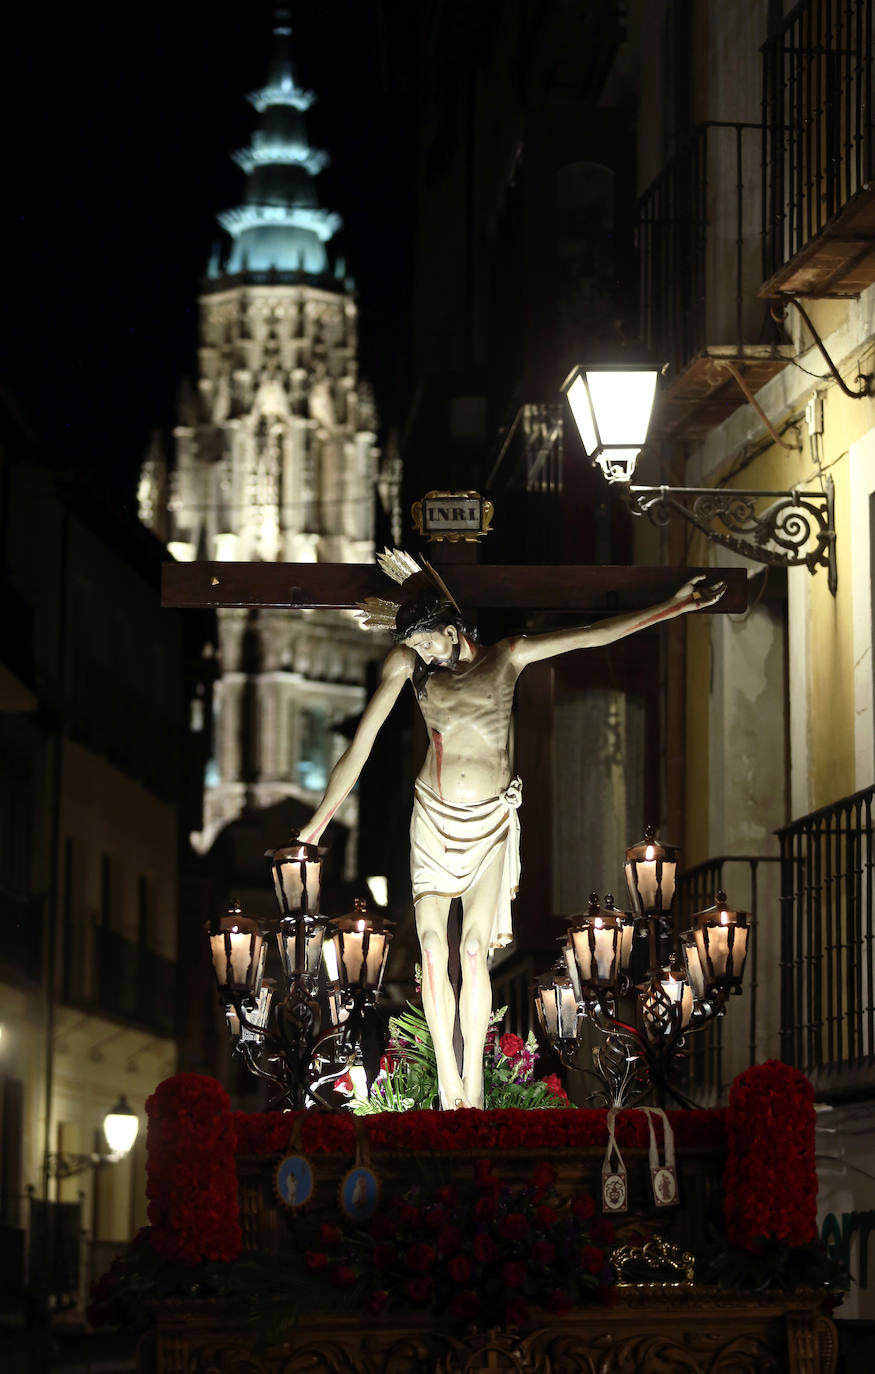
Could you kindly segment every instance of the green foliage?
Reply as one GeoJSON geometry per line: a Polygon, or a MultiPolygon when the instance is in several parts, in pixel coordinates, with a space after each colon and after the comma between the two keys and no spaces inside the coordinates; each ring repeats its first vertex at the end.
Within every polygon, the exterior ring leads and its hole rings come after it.
{"type": "MultiPolygon", "coordinates": [[[[436,1060],[432,1038],[423,1011],[409,1004],[407,1010],[389,1021],[389,1044],[384,1069],[367,1098],[355,1097],[350,1105],[356,1115],[431,1109],[438,1106],[438,1084],[436,1060]]],[[[531,1031],[525,1042],[518,1041],[518,1052],[510,1057],[502,1051],[497,1028],[507,1012],[505,1007],[493,1012],[484,1055],[484,1105],[486,1110],[566,1107],[570,1104],[549,1085],[534,1078],[534,1069],[538,1056],[537,1043],[531,1031]]]]}
{"type": "MultiPolygon", "coordinates": [[[[168,1299],[218,1300],[242,1322],[257,1333],[257,1344],[269,1344],[309,1312],[325,1309],[326,1291],[325,1281],[310,1274],[302,1264],[278,1264],[276,1254],[252,1251],[229,1263],[204,1261],[194,1266],[160,1256],[150,1245],[148,1227],[92,1288],[92,1300],[87,1313],[92,1326],[113,1325],[135,1332],[145,1332],[152,1324],[156,1304],[168,1299]]],[[[360,1310],[362,1301],[361,1285],[356,1288],[332,1289],[331,1310],[360,1310]]]]}
{"type": "Polygon", "coordinates": [[[804,1246],[792,1246],[774,1239],[762,1239],[755,1250],[715,1247],[697,1258],[696,1281],[727,1289],[760,1291],[770,1289],[789,1290],[826,1288],[834,1292],[847,1292],[852,1282],[847,1270],[837,1261],[829,1257],[819,1240],[804,1246]]]}

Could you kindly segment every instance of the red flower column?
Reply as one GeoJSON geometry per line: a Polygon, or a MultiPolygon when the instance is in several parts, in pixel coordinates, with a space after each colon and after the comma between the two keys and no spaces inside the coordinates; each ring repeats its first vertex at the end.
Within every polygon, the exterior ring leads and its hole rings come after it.
{"type": "Polygon", "coordinates": [[[794,1247],[808,1244],[816,1238],[815,1117],[812,1086],[801,1072],[777,1060],[750,1068],[735,1079],[730,1091],[727,1124],[728,1156],[724,1182],[724,1209],[730,1246],[756,1251],[764,1240],[775,1239],[794,1247]]]}
{"type": "Polygon", "coordinates": [[[235,1162],[236,1133],[227,1092],[215,1079],[193,1074],[180,1074],[163,1081],[145,1104],[149,1120],[147,1139],[147,1193],[152,1247],[165,1257],[194,1265],[204,1260],[231,1261],[239,1255],[241,1246],[235,1162]]]}

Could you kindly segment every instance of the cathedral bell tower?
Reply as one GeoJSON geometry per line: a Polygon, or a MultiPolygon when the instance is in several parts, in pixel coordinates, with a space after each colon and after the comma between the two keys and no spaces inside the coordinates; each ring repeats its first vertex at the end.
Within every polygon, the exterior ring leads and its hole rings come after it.
{"type": "MultiPolygon", "coordinates": [[[[249,146],[233,155],[246,177],[241,203],[218,217],[231,242],[211,259],[202,296],[198,388],[175,430],[175,462],[168,476],[154,447],[143,466],[139,487],[140,515],[179,560],[372,562],[377,469],[376,418],[372,395],[357,373],[357,307],[340,261],[331,262],[329,243],[340,226],[340,217],[320,206],[314,179],[328,159],[309,144],[304,116],[314,97],[299,86],[292,57],[288,10],[276,10],[267,83],[248,97],[259,118],[249,146]]],[[[366,665],[385,650],[346,613],[225,610],[218,612],[220,669],[213,692],[214,755],[207,772],[204,831],[192,841],[204,853],[221,829],[247,808],[262,808],[290,797],[313,809],[344,743],[331,728],[364,708],[366,665]]],[[[337,818],[354,831],[357,826],[357,799],[352,795],[337,818]]],[[[355,846],[346,846],[351,865],[355,846]]]]}

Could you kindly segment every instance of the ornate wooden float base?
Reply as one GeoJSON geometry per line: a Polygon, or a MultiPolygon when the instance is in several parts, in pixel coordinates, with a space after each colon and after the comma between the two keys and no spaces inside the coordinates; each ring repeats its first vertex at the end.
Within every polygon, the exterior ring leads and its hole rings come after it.
{"type": "Polygon", "coordinates": [[[547,1315],[521,1328],[461,1329],[423,1318],[392,1313],[380,1319],[346,1314],[315,1314],[297,1326],[282,1345],[260,1347],[257,1335],[233,1321],[233,1316],[215,1302],[167,1302],[158,1310],[155,1328],[141,1349],[140,1374],[343,1374],[484,1374],[488,1371],[510,1371],[514,1374],[834,1374],[838,1346],[834,1324],[820,1313],[820,1293],[738,1295],[700,1286],[683,1287],[619,1288],[616,1307],[575,1312],[561,1317],[547,1315]]]}

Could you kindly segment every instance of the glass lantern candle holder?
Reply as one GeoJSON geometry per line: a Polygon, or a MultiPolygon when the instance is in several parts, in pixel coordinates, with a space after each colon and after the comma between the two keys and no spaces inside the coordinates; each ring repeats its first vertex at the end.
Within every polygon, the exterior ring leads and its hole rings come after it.
{"type": "Polygon", "coordinates": [[[243,915],[239,904],[235,902],[221,918],[215,919],[207,924],[213,965],[219,991],[225,1002],[240,998],[249,1006],[255,1006],[260,992],[266,955],[266,947],[263,929],[259,922],[243,915]]]}
{"type": "Polygon", "coordinates": [[[578,999],[569,976],[558,969],[538,977],[534,988],[536,1014],[544,1034],[552,1041],[576,1041],[580,1019],[578,999]]]}
{"type": "Polygon", "coordinates": [[[620,914],[613,907],[601,906],[597,895],[592,893],[587,911],[574,919],[568,930],[568,939],[573,950],[581,988],[584,994],[613,987],[617,982],[623,924],[620,914]]]}
{"type": "Polygon", "coordinates": [[[290,984],[301,977],[312,986],[318,979],[326,923],[320,918],[304,915],[281,919],[277,933],[277,942],[285,977],[290,984]]]}
{"type": "Polygon", "coordinates": [[[267,851],[265,857],[270,861],[275,891],[280,910],[281,919],[318,914],[321,897],[321,876],[322,862],[325,850],[317,846],[301,842],[295,831],[287,844],[273,851],[267,851]]]}
{"type": "Polygon", "coordinates": [[[662,843],[656,839],[653,829],[647,826],[644,839],[626,850],[624,867],[631,901],[635,916],[639,918],[667,916],[673,901],[679,851],[679,847],[662,843]]]}
{"type": "Polygon", "coordinates": [[[353,911],[350,915],[333,919],[328,927],[333,954],[325,963],[336,964],[338,981],[344,993],[368,992],[375,993],[380,990],[392,935],[392,922],[368,912],[364,899],[356,899],[353,911]]]}
{"type": "Polygon", "coordinates": [[[717,891],[715,905],[693,915],[693,925],[696,947],[706,993],[740,994],[747,951],[751,919],[750,913],[730,908],[725,892],[717,891]]]}

